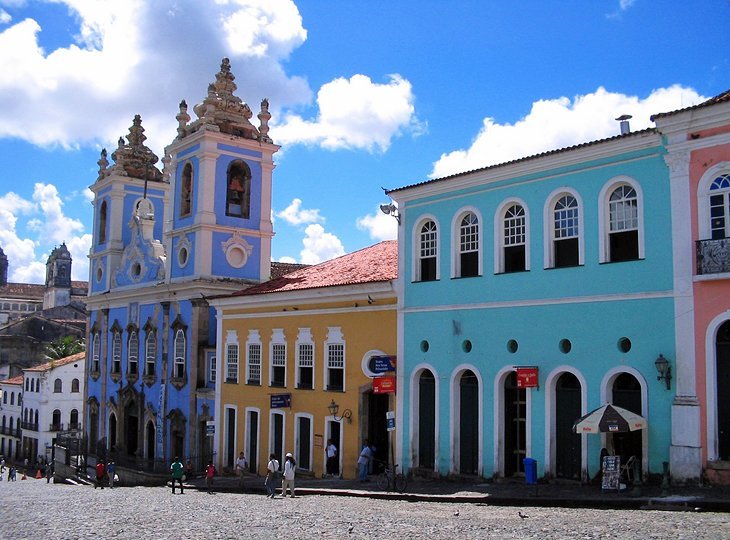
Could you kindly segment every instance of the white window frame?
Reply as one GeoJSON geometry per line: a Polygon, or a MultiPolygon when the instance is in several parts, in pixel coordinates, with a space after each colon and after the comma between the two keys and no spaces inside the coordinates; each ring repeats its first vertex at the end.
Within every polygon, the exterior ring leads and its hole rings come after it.
{"type": "Polygon", "coordinates": [[[519,206],[524,210],[524,219],[525,272],[530,270],[530,218],[529,209],[524,201],[518,198],[511,198],[502,202],[498,207],[494,215],[494,273],[499,274],[504,273],[506,265],[505,260],[505,248],[508,247],[505,242],[504,225],[507,211],[514,206],[519,206]]]}
{"type": "Polygon", "coordinates": [[[599,263],[611,262],[610,243],[610,198],[614,191],[618,188],[625,185],[633,188],[636,194],[637,210],[638,252],[638,259],[644,259],[644,230],[644,214],[643,210],[644,204],[643,192],[639,183],[633,178],[626,176],[617,176],[605,183],[599,194],[599,204],[598,208],[599,226],[599,263]]]}
{"type": "Polygon", "coordinates": [[[279,328],[272,329],[272,337],[269,346],[269,386],[273,386],[273,375],[275,367],[284,367],[284,382],[283,386],[276,385],[275,387],[287,388],[287,345],[285,335],[283,329],[279,328]],[[279,355],[274,355],[275,347],[277,351],[283,346],[283,358],[279,355]]]}
{"type": "Polygon", "coordinates": [[[452,238],[451,261],[451,277],[458,278],[462,277],[461,260],[461,253],[477,251],[478,265],[477,276],[483,276],[483,237],[484,223],[481,213],[476,207],[470,206],[466,206],[461,208],[454,214],[451,225],[452,238]],[[462,220],[469,214],[473,214],[476,219],[476,225],[477,229],[476,234],[477,250],[472,250],[462,251],[462,220]]]}
{"type": "Polygon", "coordinates": [[[92,336],[92,372],[99,373],[100,371],[100,332],[94,332],[92,336]]]}
{"type": "Polygon", "coordinates": [[[226,366],[225,382],[231,384],[237,384],[239,377],[239,344],[236,330],[228,330],[226,333],[225,354],[226,366]]]}
{"type": "Polygon", "coordinates": [[[411,237],[412,247],[411,263],[412,279],[413,282],[421,282],[421,229],[427,221],[433,221],[436,227],[436,274],[435,281],[440,280],[440,233],[441,229],[440,224],[436,217],[430,214],[425,214],[417,220],[412,232],[412,239],[411,237]]]}
{"type": "Polygon", "coordinates": [[[246,344],[246,384],[250,384],[261,385],[262,367],[262,344],[259,332],[258,330],[249,330],[249,332],[246,344]],[[253,354],[252,356],[252,348],[258,350],[258,357],[257,360],[253,354]],[[255,379],[253,375],[254,371],[258,371],[258,375],[255,379]]]}
{"type": "Polygon", "coordinates": [[[139,340],[137,330],[131,330],[128,335],[127,352],[127,361],[128,363],[127,368],[128,374],[135,375],[139,375],[139,366],[138,362],[139,356],[139,340]],[[133,372],[132,367],[133,363],[135,365],[135,369],[133,372]]]}
{"type": "Polygon", "coordinates": [[[577,202],[578,214],[578,266],[584,265],[584,222],[585,216],[584,205],[581,197],[574,189],[567,187],[562,187],[555,190],[547,197],[543,211],[544,263],[544,268],[547,269],[555,268],[554,245],[555,240],[554,217],[555,206],[558,201],[565,196],[573,196],[577,202]]]}
{"type": "Polygon", "coordinates": [[[117,330],[113,331],[112,344],[112,360],[111,373],[116,374],[121,373],[121,357],[122,351],[121,332],[117,330]]]}
{"type": "Polygon", "coordinates": [[[216,383],[217,373],[216,367],[217,357],[214,353],[208,356],[208,381],[211,383],[216,383]]]}
{"type": "Polygon", "coordinates": [[[323,388],[329,391],[328,378],[330,369],[342,369],[342,389],[332,390],[330,391],[345,392],[347,388],[346,383],[346,343],[342,332],[341,327],[328,327],[328,332],[324,347],[323,356],[324,360],[323,365],[323,388]],[[330,354],[330,346],[342,346],[342,366],[333,366],[330,354]]]}
{"type": "Polygon", "coordinates": [[[311,370],[312,376],[312,385],[311,389],[315,389],[315,347],[310,328],[299,328],[297,339],[295,344],[296,350],[296,367],[295,382],[296,388],[300,388],[301,381],[300,378],[300,372],[302,368],[307,368],[311,370]],[[307,348],[311,353],[311,358],[304,358],[302,354],[302,348],[307,348]]]}
{"type": "MultiPolygon", "coordinates": [[[[711,187],[717,177],[730,174],[730,162],[725,161],[717,164],[706,171],[702,176],[697,186],[697,202],[698,230],[699,240],[712,240],[712,232],[710,208],[710,197],[712,194],[711,187]]],[[[730,215],[725,223],[726,228],[730,227],[730,215]]]]}
{"type": "Polygon", "coordinates": [[[185,331],[180,328],[175,331],[175,335],[173,343],[174,360],[173,367],[173,378],[181,379],[185,377],[186,349],[186,340],[185,331]]]}
{"type": "Polygon", "coordinates": [[[145,369],[144,374],[148,376],[156,376],[156,361],[157,353],[156,330],[151,330],[146,332],[145,341],[145,369]],[[152,370],[150,370],[150,365],[152,366],[152,370]]]}

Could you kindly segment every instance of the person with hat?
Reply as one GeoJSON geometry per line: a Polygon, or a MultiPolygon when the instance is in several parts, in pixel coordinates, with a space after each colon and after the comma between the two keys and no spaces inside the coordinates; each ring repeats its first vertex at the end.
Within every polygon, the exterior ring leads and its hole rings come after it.
{"type": "Polygon", "coordinates": [[[295,478],[296,462],[292,454],[287,452],[284,467],[282,486],[282,497],[286,497],[287,489],[288,487],[291,493],[291,497],[295,498],[295,478]]]}

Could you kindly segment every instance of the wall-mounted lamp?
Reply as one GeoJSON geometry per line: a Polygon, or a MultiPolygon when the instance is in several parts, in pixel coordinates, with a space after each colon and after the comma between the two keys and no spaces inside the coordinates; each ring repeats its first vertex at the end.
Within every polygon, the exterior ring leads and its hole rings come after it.
{"type": "Polygon", "coordinates": [[[381,204],[380,209],[384,214],[393,216],[397,221],[399,225],[401,223],[400,216],[398,211],[398,207],[392,202],[387,204],[381,204]]]}
{"type": "Polygon", "coordinates": [[[655,366],[659,374],[657,378],[658,381],[665,380],[666,388],[668,391],[671,387],[671,381],[672,377],[671,372],[671,367],[668,361],[661,353],[655,361],[655,366]]]}
{"type": "Polygon", "coordinates": [[[334,402],[334,400],[330,400],[332,401],[328,407],[330,414],[334,417],[335,421],[340,421],[343,419],[347,419],[348,423],[351,423],[352,410],[345,408],[341,416],[338,418],[337,414],[339,410],[339,405],[334,402]]]}

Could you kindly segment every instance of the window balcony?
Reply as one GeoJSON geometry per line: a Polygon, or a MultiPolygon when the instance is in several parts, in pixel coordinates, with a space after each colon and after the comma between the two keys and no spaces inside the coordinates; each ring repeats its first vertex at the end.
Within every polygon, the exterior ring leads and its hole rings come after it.
{"type": "Polygon", "coordinates": [[[730,273],[730,238],[718,239],[702,240],[696,241],[696,275],[720,274],[730,273]]]}
{"type": "Polygon", "coordinates": [[[21,424],[21,428],[25,430],[36,431],[38,431],[38,423],[28,422],[22,422],[21,424]]]}

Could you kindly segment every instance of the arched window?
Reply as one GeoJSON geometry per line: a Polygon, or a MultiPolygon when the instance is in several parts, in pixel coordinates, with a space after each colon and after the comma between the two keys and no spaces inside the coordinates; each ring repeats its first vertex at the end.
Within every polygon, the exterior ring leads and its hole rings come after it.
{"type": "Polygon", "coordinates": [[[184,217],[190,215],[192,210],[193,175],[193,168],[191,163],[186,163],[183,169],[181,178],[180,199],[180,217],[184,217]]]}
{"type": "Polygon", "coordinates": [[[61,412],[59,409],[55,409],[52,414],[52,431],[59,431],[62,429],[61,422],[61,412]]]}
{"type": "Polygon", "coordinates": [[[716,177],[712,182],[710,186],[709,209],[710,207],[710,223],[711,239],[722,239],[730,237],[730,174],[723,174],[716,177]]]}
{"type": "Polygon", "coordinates": [[[468,212],[463,215],[459,221],[458,246],[458,253],[456,273],[456,277],[470,277],[479,275],[479,260],[480,248],[479,241],[480,233],[478,216],[473,212],[468,212]]]}
{"type": "Polygon", "coordinates": [[[421,226],[418,235],[418,256],[416,281],[435,281],[437,277],[438,233],[436,223],[432,220],[427,220],[421,226]]]}
{"type": "Polygon", "coordinates": [[[34,417],[34,423],[37,427],[39,416],[39,411],[37,410],[35,410],[34,417]]]}
{"type": "Polygon", "coordinates": [[[104,244],[106,241],[107,215],[107,202],[102,200],[99,210],[98,235],[98,244],[104,244]]]}
{"type": "Polygon", "coordinates": [[[186,343],[185,334],[182,329],[177,329],[174,340],[174,366],[173,377],[178,378],[183,378],[185,374],[185,363],[186,343]]]}
{"type": "Polygon", "coordinates": [[[77,409],[72,409],[70,413],[69,424],[69,429],[80,429],[80,426],[78,424],[78,414],[79,414],[77,409]]]}
{"type": "Polygon", "coordinates": [[[30,379],[26,379],[25,382],[25,390],[26,392],[29,391],[30,385],[30,379]]]}
{"type": "Polygon", "coordinates": [[[609,221],[609,240],[608,244],[609,250],[609,261],[616,262],[639,259],[639,231],[638,198],[635,189],[629,185],[621,185],[612,191],[608,199],[609,221]]]}
{"type": "Polygon", "coordinates": [[[61,393],[62,391],[62,381],[59,377],[54,380],[54,388],[53,392],[56,393],[61,393]]]}
{"type": "Polygon", "coordinates": [[[121,372],[121,357],[122,347],[121,336],[121,332],[115,330],[113,334],[112,345],[112,367],[111,372],[117,374],[121,372]]]}
{"type": "Polygon", "coordinates": [[[138,366],[139,346],[138,333],[134,330],[130,330],[128,340],[128,373],[131,375],[138,375],[138,366]]]}
{"type": "Polygon", "coordinates": [[[15,394],[13,391],[10,396],[10,405],[14,405],[14,400],[15,394]]]}
{"type": "Polygon", "coordinates": [[[549,267],[560,268],[578,266],[581,262],[581,237],[580,207],[577,197],[570,193],[560,193],[555,199],[550,209],[549,234],[551,244],[548,255],[549,267]]]}
{"type": "Polygon", "coordinates": [[[251,182],[251,171],[247,164],[239,160],[232,162],[228,169],[227,180],[226,203],[226,215],[248,219],[250,216],[251,182]]]}
{"type": "Polygon", "coordinates": [[[147,330],[145,341],[145,375],[150,376],[155,376],[156,354],[156,334],[154,330],[147,330]]]}
{"type": "Polygon", "coordinates": [[[72,381],[71,386],[71,392],[74,393],[78,393],[80,390],[80,384],[78,379],[74,378],[72,381]]]}
{"type": "Polygon", "coordinates": [[[91,371],[96,373],[100,373],[100,364],[99,360],[100,354],[100,337],[98,332],[94,332],[92,339],[92,362],[91,371]]]}
{"type": "Polygon", "coordinates": [[[501,229],[499,232],[502,243],[500,256],[501,260],[501,266],[497,271],[506,273],[523,271],[527,270],[527,226],[526,213],[524,208],[521,204],[513,203],[506,208],[501,218],[501,229]]]}

